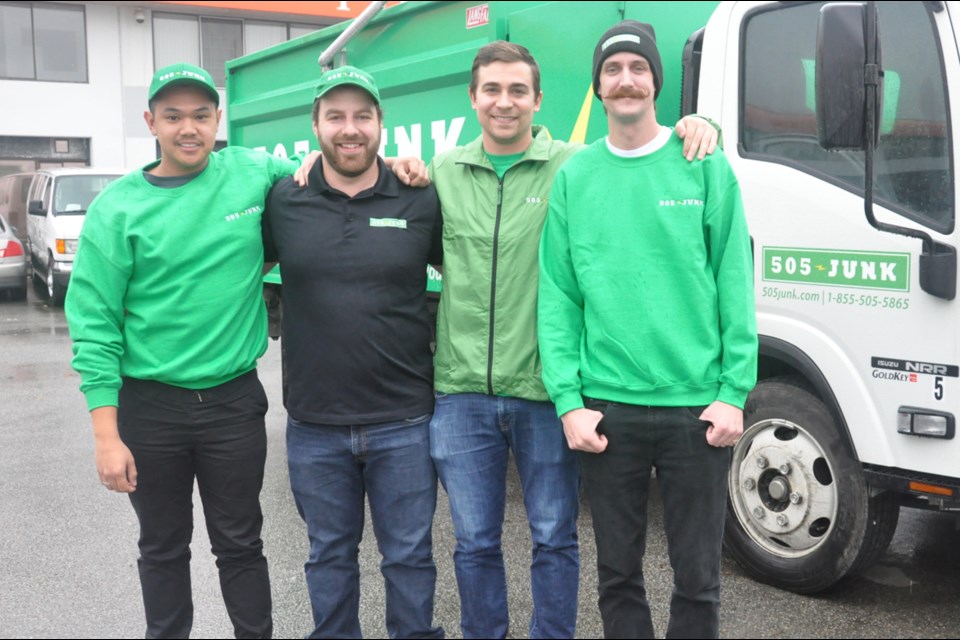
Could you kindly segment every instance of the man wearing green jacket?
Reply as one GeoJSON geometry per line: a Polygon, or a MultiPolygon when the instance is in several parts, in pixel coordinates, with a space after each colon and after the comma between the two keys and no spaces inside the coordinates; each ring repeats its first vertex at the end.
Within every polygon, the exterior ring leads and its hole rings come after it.
{"type": "Polygon", "coordinates": [[[738,184],[722,153],[691,164],[678,159],[682,143],[672,130],[657,124],[654,103],[664,76],[651,25],[627,20],[605,32],[594,53],[594,90],[607,112],[609,134],[564,165],[556,175],[541,245],[538,319],[544,383],[560,417],[569,447],[578,451],[585,493],[590,504],[597,546],[600,609],[606,638],[653,638],[654,634],[643,582],[647,498],[651,472],[655,468],[664,506],[664,521],[675,582],[667,638],[709,638],[719,636],[719,573],[730,450],[742,431],[742,407],[756,380],[757,345],[751,249],[738,184]]]}
{"type": "Polygon", "coordinates": [[[262,295],[263,250],[260,219],[271,184],[294,171],[299,163],[236,147],[213,153],[219,117],[219,95],[209,73],[191,64],[177,64],[158,70],[150,87],[146,121],[161,148],[161,159],[110,184],[89,208],[66,301],[66,313],[73,342],[74,361],[93,421],[97,470],[104,487],[128,494],[140,522],[139,569],[149,638],[189,637],[193,611],[190,582],[190,543],[193,527],[192,495],[195,477],[199,487],[212,549],[217,558],[223,597],[237,637],[264,638],[272,634],[270,583],[261,538],[262,515],[259,501],[266,453],[264,418],[268,401],[256,374],[256,363],[267,347],[266,316],[262,295]]]}
{"type": "MultiPolygon", "coordinates": [[[[454,559],[461,603],[461,628],[464,638],[505,638],[509,625],[506,581],[501,546],[506,493],[507,462],[511,449],[518,468],[533,543],[531,572],[533,611],[529,626],[530,638],[574,636],[579,582],[579,559],[576,527],[579,485],[576,458],[564,441],[562,429],[542,383],[536,324],[537,252],[551,184],[558,168],[584,146],[552,140],[546,130],[531,123],[541,101],[539,66],[525,47],[498,41],[482,47],[474,60],[469,95],[483,132],[475,141],[434,158],[430,168],[443,210],[444,273],[438,320],[435,366],[436,406],[430,429],[431,451],[441,481],[449,497],[457,541],[454,559]]],[[[717,133],[704,119],[684,119],[691,157],[714,147],[717,133]]]]}

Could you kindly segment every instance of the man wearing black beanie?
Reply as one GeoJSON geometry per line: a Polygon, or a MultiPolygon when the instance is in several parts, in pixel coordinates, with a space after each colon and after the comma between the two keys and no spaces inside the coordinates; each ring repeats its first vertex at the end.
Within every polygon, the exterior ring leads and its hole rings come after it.
{"type": "Polygon", "coordinates": [[[633,20],[624,20],[608,30],[601,38],[594,51],[592,72],[594,93],[597,97],[602,99],[599,92],[600,70],[604,61],[612,55],[622,52],[632,52],[645,58],[650,66],[655,87],[654,100],[658,97],[662,86],[663,70],[660,55],[656,43],[654,28],[649,24],[633,20]]]}
{"type": "Polygon", "coordinates": [[[714,638],[719,636],[720,561],[731,449],[742,432],[742,407],[756,380],[757,342],[750,244],[738,184],[722,152],[688,164],[677,152],[683,144],[675,132],[656,121],[655,99],[662,85],[662,66],[652,26],[631,20],[617,24],[600,38],[593,57],[593,87],[607,114],[609,134],[566,162],[554,178],[540,249],[538,325],[544,384],[560,416],[569,448],[578,451],[583,488],[591,508],[597,551],[599,603],[606,638],[653,638],[654,632],[644,584],[643,567],[651,471],[655,470],[663,503],[664,523],[674,581],[667,638],[714,638]]]}

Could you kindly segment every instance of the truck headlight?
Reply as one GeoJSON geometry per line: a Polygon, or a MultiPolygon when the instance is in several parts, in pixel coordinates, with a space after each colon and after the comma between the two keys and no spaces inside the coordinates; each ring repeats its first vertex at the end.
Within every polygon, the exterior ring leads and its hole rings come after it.
{"type": "Polygon", "coordinates": [[[953,439],[955,430],[955,417],[951,414],[932,410],[913,407],[900,407],[898,411],[897,428],[898,432],[907,435],[912,435],[945,439],[953,439]]]}

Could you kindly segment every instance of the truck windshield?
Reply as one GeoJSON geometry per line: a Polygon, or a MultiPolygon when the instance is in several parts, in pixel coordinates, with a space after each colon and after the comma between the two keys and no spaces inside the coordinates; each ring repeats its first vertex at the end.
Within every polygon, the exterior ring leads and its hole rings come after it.
{"type": "Polygon", "coordinates": [[[119,177],[118,175],[79,175],[77,176],[64,176],[59,178],[54,196],[54,202],[53,211],[54,215],[84,215],[91,202],[107,184],[119,177]]]}

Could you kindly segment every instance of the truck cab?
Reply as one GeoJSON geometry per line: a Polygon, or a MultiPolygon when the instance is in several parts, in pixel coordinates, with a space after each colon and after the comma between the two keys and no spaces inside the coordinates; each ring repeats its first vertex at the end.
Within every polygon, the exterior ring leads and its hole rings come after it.
{"type": "Polygon", "coordinates": [[[746,406],[744,435],[736,449],[730,479],[730,517],[724,544],[734,557],[762,580],[799,591],[818,591],[872,563],[892,538],[901,505],[948,510],[958,509],[960,444],[955,435],[955,417],[960,409],[960,306],[951,293],[930,292],[924,281],[955,274],[957,200],[950,103],[960,98],[960,65],[951,15],[959,9],[950,3],[878,2],[879,33],[882,43],[882,105],[871,195],[877,220],[929,237],[954,256],[953,266],[930,258],[917,238],[873,229],[864,216],[866,158],[863,151],[825,149],[820,145],[815,111],[817,36],[822,3],[723,2],[708,22],[702,48],[695,110],[719,116],[727,143],[726,152],[740,183],[755,251],[755,289],[760,346],[759,383],[746,406]]]}

